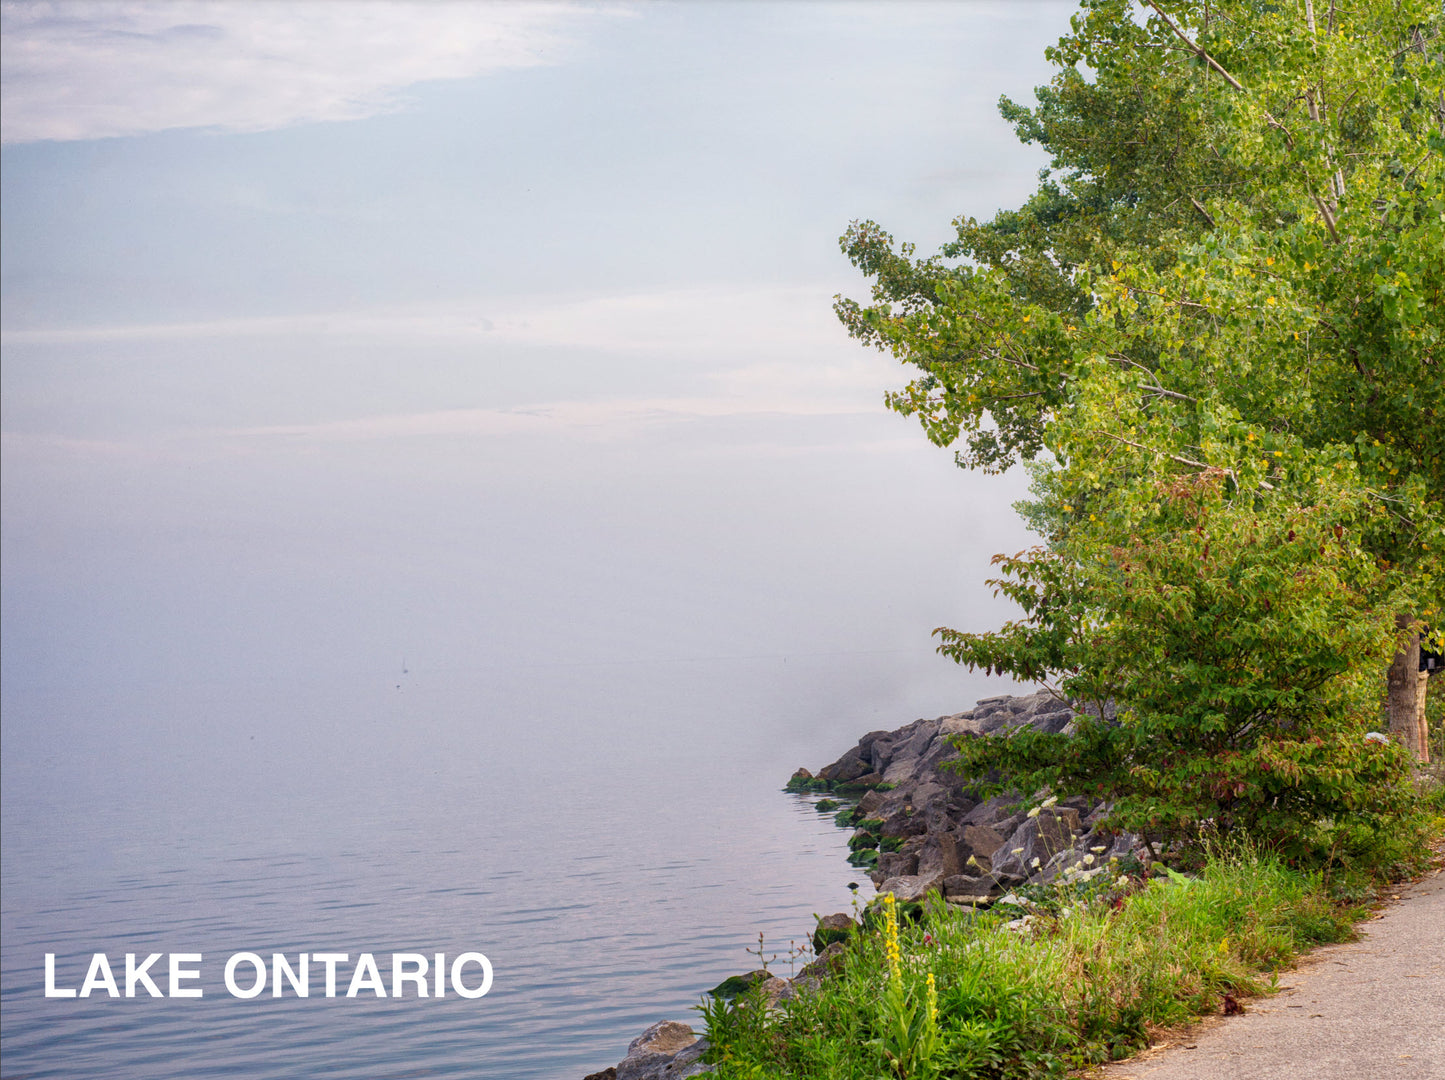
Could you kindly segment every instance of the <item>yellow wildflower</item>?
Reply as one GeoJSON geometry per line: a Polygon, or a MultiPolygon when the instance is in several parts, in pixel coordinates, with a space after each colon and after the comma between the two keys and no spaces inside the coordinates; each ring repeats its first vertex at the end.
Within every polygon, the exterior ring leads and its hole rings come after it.
{"type": "Polygon", "coordinates": [[[884,894],[884,951],[891,981],[901,983],[901,953],[898,937],[898,922],[895,896],[891,892],[884,894]]]}

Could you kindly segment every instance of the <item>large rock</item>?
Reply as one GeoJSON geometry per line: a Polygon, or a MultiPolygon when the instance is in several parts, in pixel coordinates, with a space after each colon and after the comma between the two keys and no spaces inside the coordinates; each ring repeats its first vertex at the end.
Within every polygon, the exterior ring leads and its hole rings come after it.
{"type": "Polygon", "coordinates": [[[949,801],[949,793],[946,785],[939,783],[934,777],[932,772],[927,772],[914,785],[909,797],[915,813],[927,815],[931,811],[944,809],[949,801]]]}
{"type": "Polygon", "coordinates": [[[895,877],[885,880],[879,888],[880,894],[891,892],[899,903],[920,902],[930,892],[941,892],[943,888],[943,875],[936,873],[931,875],[916,875],[895,877]]]}
{"type": "Polygon", "coordinates": [[[823,768],[818,775],[821,779],[840,782],[846,782],[855,780],[874,770],[868,761],[864,760],[858,749],[854,748],[836,762],[823,768]]]}
{"type": "Polygon", "coordinates": [[[949,736],[968,734],[977,736],[982,733],[971,710],[962,713],[940,718],[940,735],[949,736]]]}
{"type": "Polygon", "coordinates": [[[989,897],[1003,892],[991,877],[958,874],[945,878],[943,884],[943,892],[948,899],[958,896],[979,897],[989,897]]]}
{"type": "Polygon", "coordinates": [[[955,833],[941,829],[936,834],[938,838],[941,858],[941,864],[940,871],[945,877],[958,874],[962,872],[967,855],[966,851],[960,847],[958,839],[955,833]]]}
{"type": "Polygon", "coordinates": [[[812,936],[814,950],[820,954],[832,944],[846,941],[858,927],[857,922],[845,912],[818,917],[817,925],[812,936]]]}
{"type": "Polygon", "coordinates": [[[977,805],[963,819],[964,824],[994,826],[1017,813],[1019,802],[1018,796],[1008,795],[996,795],[977,805]]]}
{"type": "MultiPolygon", "coordinates": [[[[914,873],[923,876],[946,875],[945,865],[946,861],[943,845],[943,837],[948,834],[933,833],[924,835],[922,844],[918,851],[918,866],[914,873]]],[[[956,866],[952,872],[958,872],[956,866]]]]}
{"type": "Polygon", "coordinates": [[[975,705],[973,718],[980,734],[992,734],[1006,732],[1019,726],[1024,722],[1020,717],[1028,711],[1029,700],[1015,697],[1011,695],[1002,695],[979,700],[975,705]]]}
{"type": "Polygon", "coordinates": [[[894,740],[894,733],[880,730],[871,732],[863,736],[859,741],[858,748],[861,755],[872,764],[874,771],[880,771],[886,764],[886,758],[882,756],[883,750],[890,746],[894,740]],[[878,747],[881,740],[883,747],[878,747]]]}
{"type": "Polygon", "coordinates": [[[877,884],[890,877],[910,876],[917,873],[920,859],[919,851],[881,852],[870,875],[877,884]]]}
{"type": "Polygon", "coordinates": [[[957,842],[962,862],[965,866],[968,858],[973,856],[980,863],[987,859],[991,859],[993,855],[1005,842],[1006,836],[991,827],[979,825],[962,825],[957,832],[957,842]]]}
{"type": "Polygon", "coordinates": [[[700,1050],[687,1055],[687,1059],[677,1069],[678,1059],[699,1043],[699,1037],[689,1025],[674,1021],[662,1021],[651,1026],[629,1044],[627,1057],[616,1067],[616,1080],[673,1080],[678,1077],[699,1075],[706,1067],[694,1071],[692,1067],[700,1056],[700,1050]]]}
{"type": "Polygon", "coordinates": [[[925,816],[916,813],[910,804],[899,807],[884,820],[881,830],[882,836],[894,838],[919,835],[927,831],[925,816]]]}
{"type": "Polygon", "coordinates": [[[858,810],[863,817],[870,817],[884,804],[886,796],[882,791],[871,790],[864,793],[857,803],[858,810]]]}
{"type": "Polygon", "coordinates": [[[700,1060],[710,1044],[706,1038],[700,1038],[694,1044],[678,1053],[663,1071],[664,1080],[681,1080],[713,1073],[713,1067],[704,1063],[700,1060]]]}
{"type": "Polygon", "coordinates": [[[931,744],[937,735],[941,724],[941,720],[920,720],[899,732],[901,736],[890,745],[889,762],[883,773],[886,782],[897,784],[914,778],[924,771],[923,763],[931,744]]]}
{"type": "Polygon", "coordinates": [[[1052,734],[1059,733],[1073,721],[1075,714],[1068,702],[1059,699],[1048,693],[1034,695],[1027,700],[1028,704],[1022,713],[1027,724],[1040,732],[1052,734]]]}

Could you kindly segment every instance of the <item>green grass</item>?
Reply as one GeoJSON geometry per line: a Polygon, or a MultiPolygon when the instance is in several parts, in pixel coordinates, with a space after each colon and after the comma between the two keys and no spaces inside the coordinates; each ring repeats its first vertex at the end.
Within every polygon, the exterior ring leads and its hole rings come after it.
{"type": "Polygon", "coordinates": [[[718,1078],[769,1077],[820,1080],[876,1080],[881,1077],[1008,1078],[1062,1076],[1071,1068],[1122,1056],[1146,1043],[1150,1028],[1169,1027],[1218,1010],[1226,994],[1243,997],[1267,991],[1276,972],[1313,944],[1349,939],[1358,910],[1332,903],[1322,876],[1293,871],[1272,858],[1247,850],[1211,857],[1199,878],[1170,877],[1122,883],[1107,872],[1085,885],[1060,890],[1035,909],[1024,933],[1005,924],[1022,913],[1012,908],[978,914],[933,903],[919,922],[898,928],[902,962],[894,980],[885,955],[886,918],[856,936],[842,974],[769,1014],[756,995],[704,1006],[718,1078]],[[906,1014],[917,1032],[930,973],[937,987],[937,1050],[924,1060],[897,1051],[898,1016],[906,1014]]]}

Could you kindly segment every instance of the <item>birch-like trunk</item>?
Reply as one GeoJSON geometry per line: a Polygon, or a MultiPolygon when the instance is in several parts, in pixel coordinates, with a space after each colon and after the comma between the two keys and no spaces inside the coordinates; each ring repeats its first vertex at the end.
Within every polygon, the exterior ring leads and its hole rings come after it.
{"type": "MultiPolygon", "coordinates": [[[[1389,670],[1387,683],[1389,726],[1391,736],[1410,750],[1419,759],[1423,759],[1423,748],[1420,738],[1421,727],[1417,700],[1419,696],[1419,635],[1412,633],[1405,648],[1396,654],[1389,670]]],[[[1403,629],[1415,621],[1407,616],[1397,616],[1397,625],[1403,629]]]]}
{"type": "Polygon", "coordinates": [[[1428,686],[1430,675],[1429,671],[1420,671],[1418,675],[1417,690],[1417,711],[1418,745],[1422,763],[1429,763],[1431,759],[1429,750],[1428,723],[1426,713],[1428,686]]]}

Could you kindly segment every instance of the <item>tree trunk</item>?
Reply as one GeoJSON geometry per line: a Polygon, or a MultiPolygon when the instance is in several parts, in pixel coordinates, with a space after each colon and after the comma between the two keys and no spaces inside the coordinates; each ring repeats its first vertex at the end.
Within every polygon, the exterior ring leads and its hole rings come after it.
{"type": "MultiPolygon", "coordinates": [[[[1388,709],[1390,735],[1421,759],[1423,748],[1420,741],[1420,725],[1417,701],[1419,694],[1419,634],[1411,634],[1405,648],[1395,655],[1388,674],[1388,709]]],[[[1397,616],[1397,626],[1403,629],[1415,621],[1407,616],[1397,616]]]]}
{"type": "Polygon", "coordinates": [[[1429,763],[1431,759],[1429,750],[1428,725],[1426,714],[1428,687],[1430,672],[1421,670],[1418,675],[1417,692],[1417,711],[1418,745],[1422,763],[1429,763]]]}

